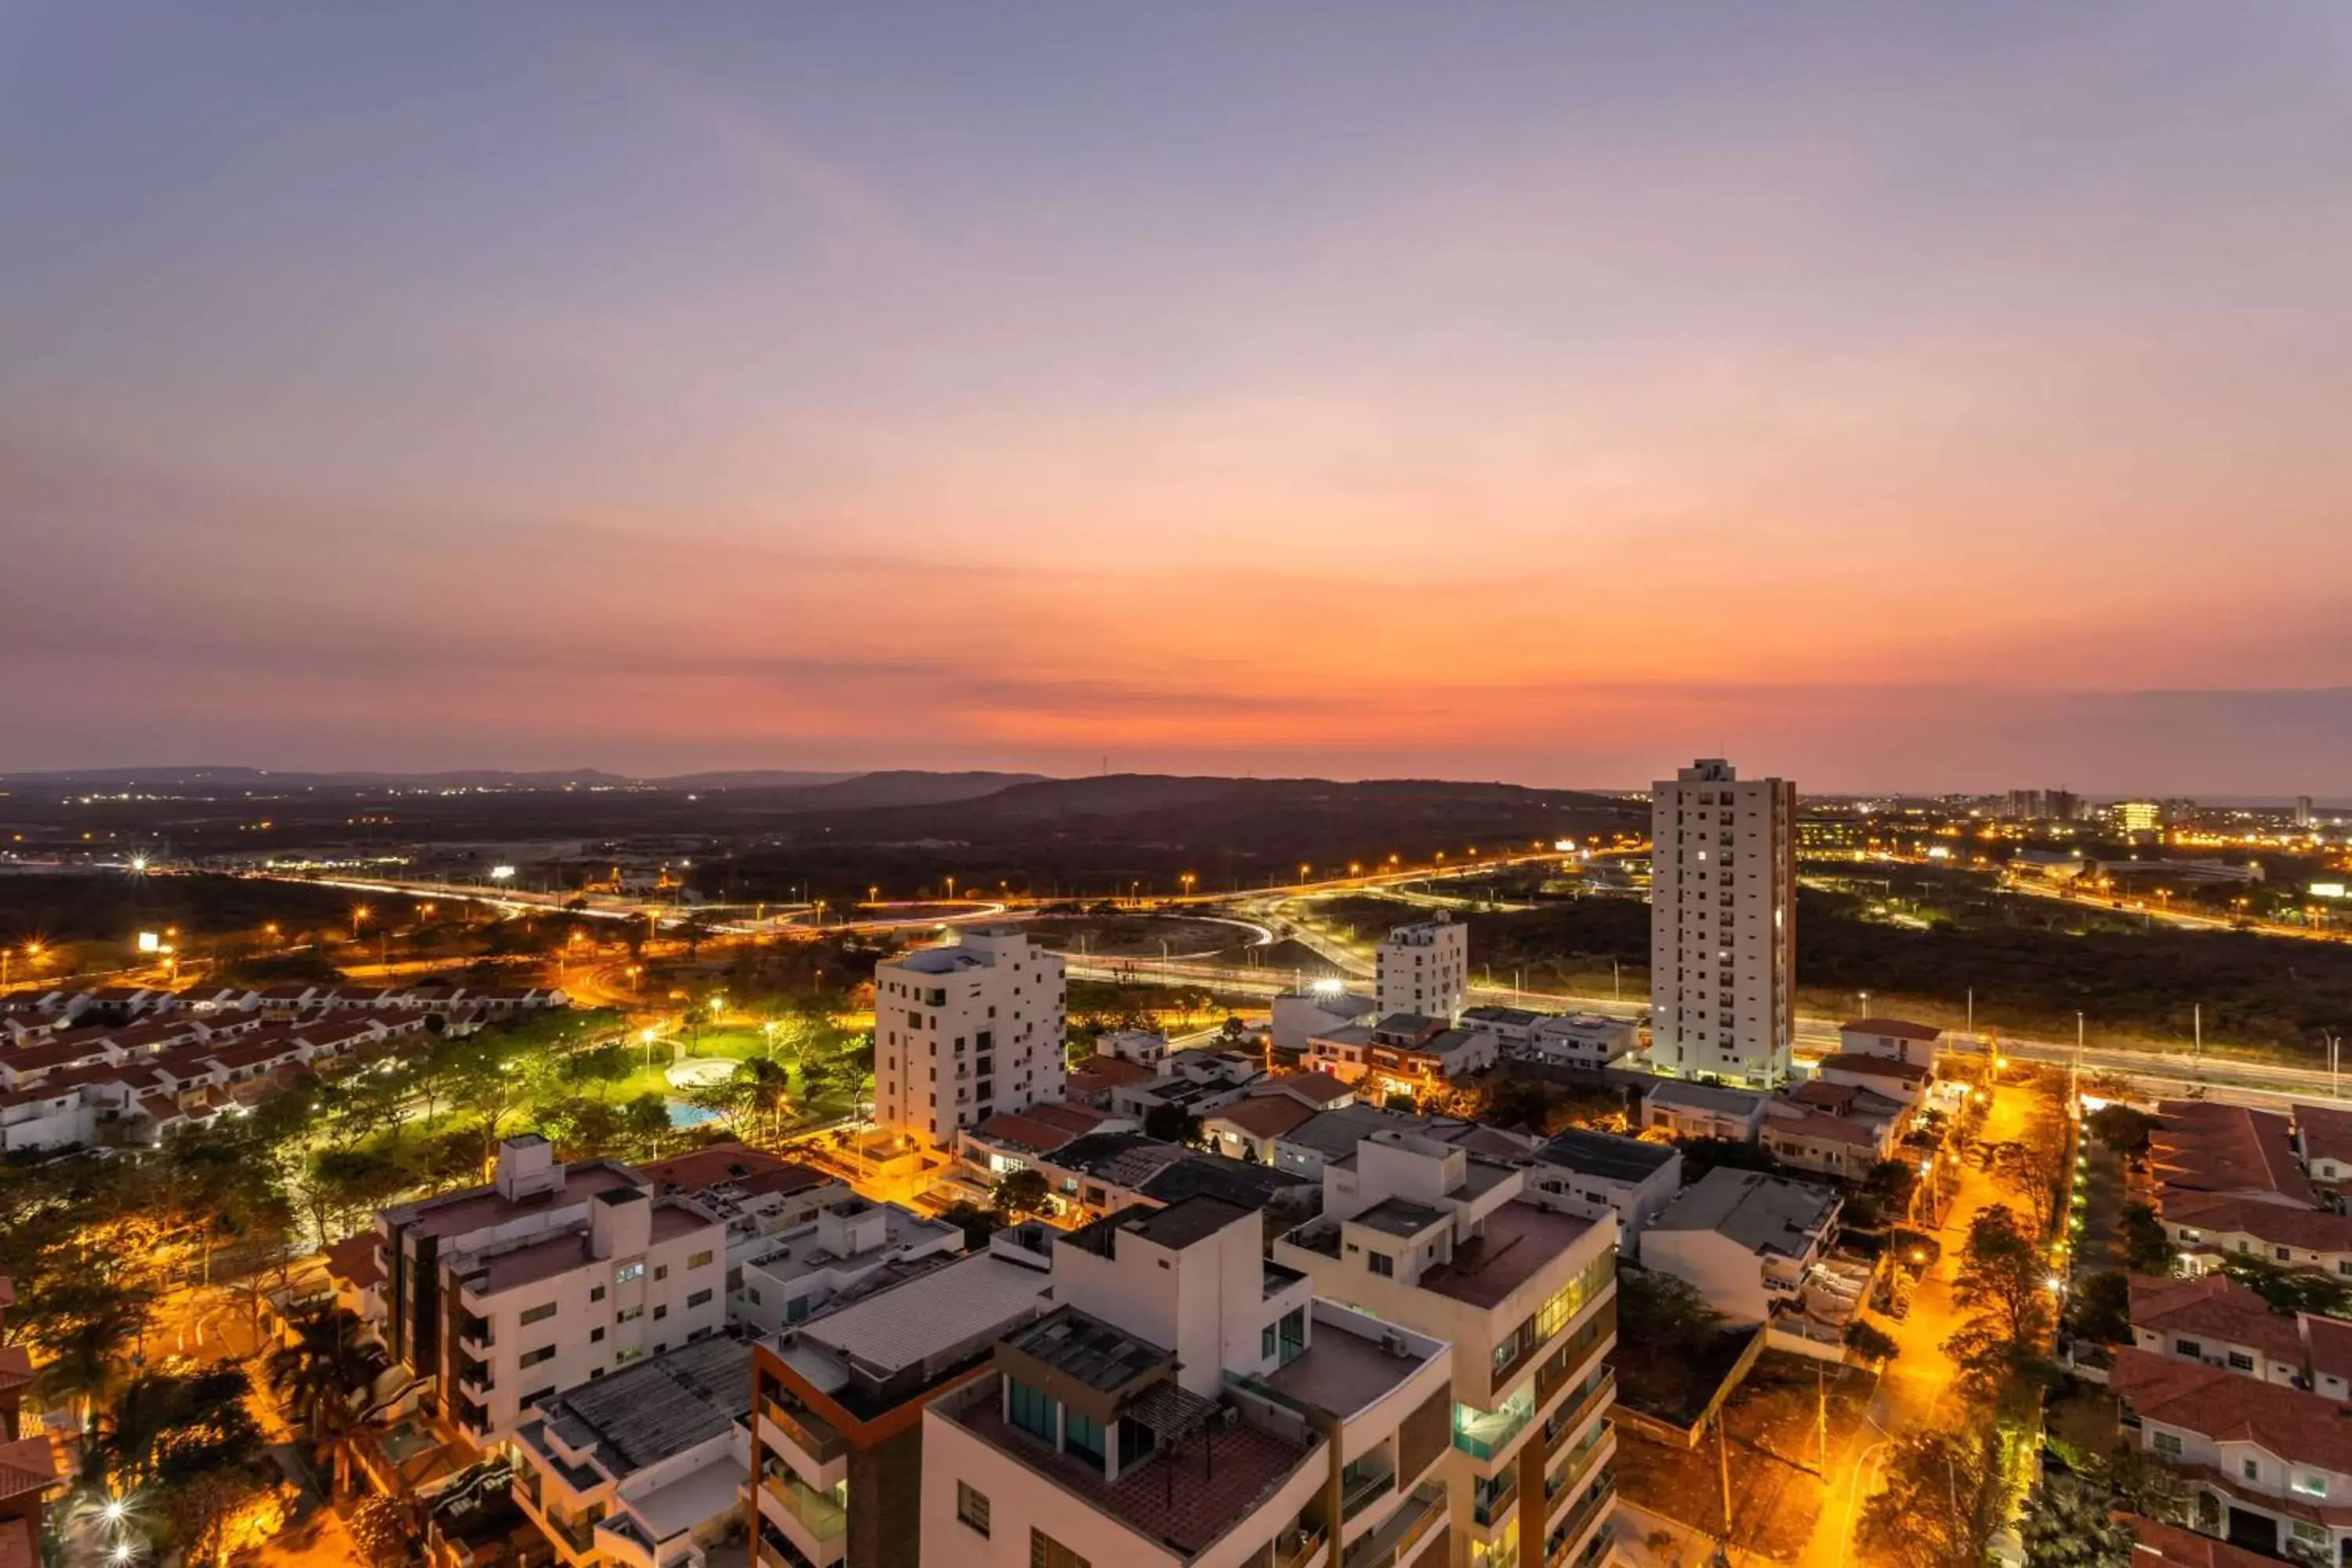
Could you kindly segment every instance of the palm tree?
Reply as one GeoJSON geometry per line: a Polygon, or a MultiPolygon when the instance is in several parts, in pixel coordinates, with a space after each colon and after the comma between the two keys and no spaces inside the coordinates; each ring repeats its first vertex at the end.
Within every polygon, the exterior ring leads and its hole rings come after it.
{"type": "Polygon", "coordinates": [[[774,1136],[782,1112],[789,1105],[789,1073],[783,1066],[770,1058],[751,1058],[739,1063],[734,1073],[735,1085],[741,1092],[743,1104],[753,1113],[766,1121],[769,1137],[774,1136]]]}
{"type": "Polygon", "coordinates": [[[356,1315],[346,1308],[321,1304],[304,1312],[289,1323],[294,1338],[275,1350],[265,1363],[264,1377],[284,1408],[301,1413],[314,1442],[337,1440],[349,1425],[352,1396],[369,1390],[390,1362],[382,1345],[362,1339],[363,1326],[356,1315]]]}

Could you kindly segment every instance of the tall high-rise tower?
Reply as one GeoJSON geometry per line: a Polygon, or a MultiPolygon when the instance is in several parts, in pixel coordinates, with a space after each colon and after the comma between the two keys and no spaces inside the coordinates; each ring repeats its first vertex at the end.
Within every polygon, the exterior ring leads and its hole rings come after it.
{"type": "Polygon", "coordinates": [[[1661,1070],[1688,1078],[1712,1078],[1759,1089],[1779,1088],[1789,1079],[1793,1036],[1794,846],[1795,785],[1782,778],[1740,781],[1730,763],[1706,758],[1653,787],[1652,1062],[1661,1070]]]}

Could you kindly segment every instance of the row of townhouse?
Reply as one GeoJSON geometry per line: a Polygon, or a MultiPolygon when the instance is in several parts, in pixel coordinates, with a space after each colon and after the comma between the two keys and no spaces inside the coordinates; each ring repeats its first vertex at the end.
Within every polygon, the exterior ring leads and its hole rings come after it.
{"type": "Polygon", "coordinates": [[[1456,1025],[1447,1016],[1407,1012],[1388,1014],[1370,1024],[1347,1024],[1324,1028],[1308,1037],[1303,1066],[1379,1095],[1420,1095],[1470,1080],[1497,1065],[1501,1046],[1496,1035],[1486,1029],[1456,1025]]]}
{"type": "Polygon", "coordinates": [[[1555,1014],[1511,1006],[1484,1005],[1466,1009],[1461,1016],[1462,1026],[1494,1035],[1504,1058],[1596,1072],[1605,1069],[1640,1048],[1640,1029],[1636,1020],[1591,1014],[1555,1014]]]}
{"type": "Polygon", "coordinates": [[[2135,1345],[2118,1350],[2109,1378],[2127,1441],[2177,1470],[2189,1483],[2192,1525],[2205,1536],[2219,1538],[2236,1549],[2276,1558],[2293,1550],[2309,1558],[2336,1563],[2352,1553],[2352,1410],[2342,1400],[2178,1354],[2156,1353],[2135,1345]]]}
{"type": "Polygon", "coordinates": [[[487,985],[444,978],[426,978],[393,986],[288,983],[257,988],[203,983],[177,990],[133,985],[18,991],[0,997],[0,1037],[22,1043],[39,1040],[77,1028],[119,1026],[144,1020],[248,1015],[278,1019],[331,1013],[424,1010],[484,1020],[569,1005],[569,995],[560,988],[530,984],[487,985]]]}
{"type": "Polygon", "coordinates": [[[1661,1079],[1645,1089],[1642,1124],[1675,1138],[1714,1138],[1757,1142],[1782,1163],[1796,1169],[1857,1181],[1874,1164],[1896,1157],[1929,1104],[1934,1083],[1933,1068],[1891,1056],[1843,1051],[1821,1058],[1808,1079],[1772,1095],[1679,1079],[1661,1079]]]}
{"type": "Polygon", "coordinates": [[[2317,1393],[2339,1401],[2352,1399],[2352,1322],[2307,1313],[2284,1314],[2273,1311],[2261,1295],[2221,1274],[2179,1279],[2131,1276],[2128,1282],[2128,1316],[2135,1346],[2150,1354],[2189,1361],[2262,1381],[2317,1393]]]}
{"type": "Polygon", "coordinates": [[[0,1149],[28,1150],[85,1145],[112,1138],[140,1143],[258,1102],[297,1075],[333,1072],[423,1032],[423,1019],[351,1017],[299,1025],[264,1025],[257,1017],[235,1024],[149,1024],[89,1040],[61,1040],[0,1053],[0,1149]]]}

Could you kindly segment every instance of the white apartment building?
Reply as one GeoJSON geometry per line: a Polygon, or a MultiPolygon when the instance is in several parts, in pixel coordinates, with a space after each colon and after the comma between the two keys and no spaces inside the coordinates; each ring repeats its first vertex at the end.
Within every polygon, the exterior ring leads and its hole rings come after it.
{"type": "Polygon", "coordinates": [[[1792,977],[1796,786],[1782,778],[1740,781],[1730,763],[1704,759],[1653,786],[1652,1061],[1657,1070],[1679,1077],[1716,1079],[1762,1089],[1777,1089],[1790,1075],[1794,1026],[1792,977]]]}
{"type": "Polygon", "coordinates": [[[1454,1348],[1451,1436],[1444,1462],[1454,1568],[1587,1568],[1608,1553],[1614,1495],[1613,1376],[1604,1359],[1615,1344],[1617,1223],[1612,1211],[1591,1218],[1548,1210],[1528,1200],[1524,1166],[1495,1163],[1417,1133],[1381,1131],[1363,1139],[1350,1157],[1324,1164],[1324,1214],[1276,1241],[1274,1260],[1312,1278],[1318,1295],[1402,1324],[1454,1348]]]}
{"type": "Polygon", "coordinates": [[[711,1335],[725,1325],[725,1223],[682,1197],[657,1197],[644,1175],[614,1161],[557,1163],[546,1139],[528,1133],[502,1142],[492,1184],[383,1211],[378,1217],[379,1318],[373,1323],[394,1360],[430,1384],[438,1413],[476,1445],[487,1447],[512,1435],[521,1412],[559,1391],[592,1382],[638,1360],[711,1335]]]}
{"type": "Polygon", "coordinates": [[[896,1205],[880,1204],[852,1195],[821,1211],[813,1222],[773,1235],[740,1266],[740,1286],[732,1301],[734,1318],[764,1335],[803,1321],[835,1298],[891,1265],[963,1250],[963,1233],[958,1226],[926,1218],[896,1205]]]}
{"type": "Polygon", "coordinates": [[[1543,1144],[1527,1178],[1528,1201],[1592,1220],[1612,1212],[1618,1219],[1620,1254],[1629,1259],[1637,1259],[1642,1231],[1678,1195],[1682,1185],[1683,1156],[1671,1146],[1598,1131],[1568,1129],[1543,1144]]]}
{"type": "Polygon", "coordinates": [[[1376,953],[1376,1000],[1378,1016],[1418,1015],[1451,1025],[1463,1013],[1467,993],[1467,930],[1441,910],[1430,921],[1395,928],[1381,942],[1376,953]]]}
{"type": "Polygon", "coordinates": [[[1128,1211],[1052,1238],[1051,1310],[999,1338],[985,1373],[927,1405],[922,1423],[920,1563],[992,1568],[1333,1568],[1343,1563],[1452,1568],[1445,1481],[1453,1359],[1443,1341],[1316,1297],[1307,1276],[1264,1258],[1259,1213],[1209,1195],[1152,1210],[1128,1211]]]}
{"type": "Polygon", "coordinates": [[[957,1132],[997,1113],[1062,1100],[1065,1081],[1065,963],[1062,956],[1035,947],[1017,930],[1003,927],[962,931],[950,945],[918,950],[877,964],[876,972],[877,1121],[898,1132],[919,1136],[942,1148],[953,1145],[957,1132]]]}
{"type": "Polygon", "coordinates": [[[1777,1313],[1803,1309],[1808,1278],[1835,1240],[1841,1198],[1828,1187],[1718,1166],[1690,1186],[1651,1220],[1641,1239],[1641,1261],[1648,1268],[1675,1275],[1692,1285],[1711,1307],[1734,1324],[1769,1322],[1777,1313]]]}

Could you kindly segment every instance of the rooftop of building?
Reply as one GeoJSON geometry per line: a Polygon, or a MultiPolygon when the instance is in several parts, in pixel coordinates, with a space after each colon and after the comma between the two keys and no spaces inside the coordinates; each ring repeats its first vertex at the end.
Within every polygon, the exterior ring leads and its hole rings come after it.
{"type": "Polygon", "coordinates": [[[1098,1128],[1110,1118],[1102,1112],[1076,1105],[1043,1103],[1018,1112],[1001,1112],[985,1119],[971,1130],[972,1137],[1040,1154],[1056,1152],[1098,1128]]]}
{"type": "Polygon", "coordinates": [[[1369,1316],[1322,1303],[1316,1308],[1310,1345],[1260,1381],[1286,1398],[1346,1418],[1384,1398],[1428,1363],[1444,1346],[1369,1316]],[[1339,1326],[1351,1319],[1353,1331],[1339,1326]]]}
{"type": "Polygon", "coordinates": [[[2283,1245],[2320,1253],[2352,1253],[2352,1215],[2306,1209],[2265,1200],[2171,1189],[2162,1194],[2162,1215],[2166,1222],[2204,1232],[2248,1236],[2271,1245],[2283,1245]]]}
{"type": "Polygon", "coordinates": [[[1899,1038],[1932,1042],[1939,1039],[1943,1030],[1934,1026],[1887,1016],[1865,1016],[1843,1023],[1840,1027],[1842,1033],[1855,1033],[1882,1037],[1899,1038]]]}
{"type": "Polygon", "coordinates": [[[2172,1334],[2188,1334],[2255,1346],[2275,1360],[2300,1364],[2304,1355],[2303,1339],[2295,1319],[2273,1313],[2261,1295],[2219,1273],[2193,1279],[2162,1279],[2136,1275],[2128,1276],[2128,1314],[2132,1327],[2172,1334]]]}
{"type": "Polygon", "coordinates": [[[1606,1180],[1640,1183],[1679,1157],[1672,1146],[1597,1131],[1572,1128],[1555,1136],[1544,1144],[1538,1157],[1546,1164],[1606,1180]]]}
{"type": "Polygon", "coordinates": [[[1833,1214],[1840,1201],[1836,1193],[1824,1187],[1720,1165],[1689,1186],[1651,1223],[1650,1232],[1713,1231],[1754,1253],[1801,1256],[1833,1214]]]}
{"type": "Polygon", "coordinates": [[[1313,1180],[1268,1165],[1209,1154],[1192,1154],[1170,1163],[1144,1179],[1135,1190],[1156,1203],[1171,1205],[1198,1195],[1221,1199],[1247,1209],[1262,1209],[1288,1192],[1313,1188],[1313,1180]]]}
{"type": "Polygon", "coordinates": [[[1069,1070],[1066,1080],[1069,1090],[1075,1092],[1098,1092],[1150,1082],[1158,1076],[1150,1067],[1132,1059],[1098,1054],[1069,1070]]]}
{"type": "Polygon", "coordinates": [[[509,1198],[493,1183],[405,1205],[385,1211],[386,1216],[411,1235],[452,1238],[510,1221],[521,1215],[586,1204],[590,1198],[617,1184],[638,1185],[642,1179],[633,1168],[615,1160],[574,1161],[564,1167],[560,1184],[551,1191],[509,1198]]]}
{"type": "Polygon", "coordinates": [[[776,1233],[759,1251],[743,1259],[743,1264],[782,1282],[832,1269],[835,1265],[877,1262],[889,1254],[922,1245],[937,1250],[956,1250],[962,1232],[950,1222],[931,1218],[894,1204],[874,1204],[861,1197],[833,1205],[829,1212],[838,1214],[863,1213],[878,1209],[884,1216],[879,1243],[860,1252],[840,1254],[823,1243],[827,1223],[821,1217],[776,1233]]]}
{"type": "Polygon", "coordinates": [[[1282,1075],[1262,1079],[1250,1085],[1250,1096],[1257,1098],[1276,1095],[1303,1099],[1324,1108],[1354,1096],[1355,1089],[1353,1086],[1327,1072],[1315,1071],[1282,1075]]]}
{"type": "Polygon", "coordinates": [[[987,1251],[931,1261],[904,1280],[821,1314],[792,1332],[793,1349],[782,1353],[819,1389],[831,1394],[846,1389],[856,1370],[881,1379],[949,1352],[982,1336],[990,1336],[1041,1305],[1050,1289],[1050,1274],[987,1251]]]}
{"type": "Polygon", "coordinates": [[[1281,1093],[1251,1097],[1218,1109],[1203,1119],[1231,1125],[1255,1138],[1276,1138],[1288,1133],[1319,1112],[1315,1106],[1281,1093]]]}
{"type": "Polygon", "coordinates": [[[2337,1400],[2188,1360],[2126,1347],[2116,1350],[2108,1386],[2143,1420],[2179,1427],[2215,1440],[2252,1441],[2289,1462],[2352,1474],[2352,1423],[2346,1405],[2337,1400]]]}
{"type": "Polygon", "coordinates": [[[2329,1159],[2352,1166],[2352,1110],[2297,1103],[2292,1108],[2294,1121],[2301,1137],[2306,1157],[2314,1160],[2329,1159]]]}
{"type": "Polygon", "coordinates": [[[2306,1350],[2311,1369],[2315,1373],[2352,1380],[2352,1322],[2310,1313],[2298,1314],[2296,1322],[2306,1350]]]}
{"type": "Polygon", "coordinates": [[[1822,1058],[1816,1071],[1839,1070],[1901,1080],[1911,1085],[1931,1080],[1935,1075],[1932,1068],[1895,1058],[1856,1053],[1837,1053],[1822,1058]]]}
{"type": "Polygon", "coordinates": [[[1416,1236],[1448,1219],[1448,1212],[1392,1195],[1349,1217],[1348,1222],[1386,1235],[1402,1238],[1416,1236]]]}
{"type": "Polygon", "coordinates": [[[717,1335],[683,1346],[565,1391],[538,1406],[543,1424],[575,1451],[593,1447],[598,1463],[617,1479],[688,1451],[725,1433],[747,1417],[751,1405],[751,1344],[732,1337],[717,1335]]]}
{"type": "Polygon", "coordinates": [[[1173,1362],[1173,1352],[1066,1304],[1003,1337],[1004,1343],[1029,1355],[1055,1373],[1089,1388],[1107,1394],[1125,1389],[1150,1373],[1173,1362]]]}
{"type": "Polygon", "coordinates": [[[2291,1122],[2275,1113],[2211,1101],[2164,1101],[2158,1107],[2158,1125],[2151,1135],[2149,1166],[2160,1184],[2183,1190],[2221,1194],[2268,1192],[2305,1207],[2315,1207],[2316,1196],[2295,1157],[2291,1122]]]}
{"type": "Polygon", "coordinates": [[[2120,1512],[2113,1517],[2131,1530],[2136,1542],[2131,1568],[2274,1568],[2279,1559],[2179,1526],[2120,1512]]]}
{"type": "Polygon", "coordinates": [[[989,954],[958,946],[943,946],[914,950],[884,962],[879,967],[898,969],[919,974],[942,975],[991,967],[993,960],[989,954]]]}
{"type": "Polygon", "coordinates": [[[1112,1257],[1118,1235],[1129,1233],[1171,1251],[1181,1251],[1217,1234],[1253,1213],[1250,1207],[1221,1197],[1204,1194],[1186,1197],[1163,1207],[1129,1206],[1068,1233],[1058,1238],[1064,1243],[1101,1257],[1112,1257]]]}
{"type": "Polygon", "coordinates": [[[1523,1028],[1528,1027],[1550,1016],[1536,1010],[1495,1005],[1484,1005],[1465,1009],[1461,1016],[1466,1021],[1523,1028]]]}
{"type": "Polygon", "coordinates": [[[1649,1103],[1683,1107],[1739,1116],[1753,1115],[1766,1097],[1750,1091],[1675,1079],[1661,1079],[1644,1088],[1644,1098],[1649,1103]]]}
{"type": "Polygon", "coordinates": [[[708,1146],[642,1166],[642,1173],[661,1192],[696,1193],[724,1184],[754,1195],[810,1190],[828,1184],[835,1179],[818,1169],[732,1141],[708,1146]]]}
{"type": "Polygon", "coordinates": [[[1596,1222],[1514,1201],[1503,1204],[1486,1217],[1484,1235],[1456,1243],[1451,1261],[1422,1275],[1420,1288],[1480,1309],[1496,1307],[1592,1231],[1596,1222]]]}
{"type": "Polygon", "coordinates": [[[1134,1188],[1161,1169],[1188,1156],[1192,1152],[1181,1145],[1157,1140],[1137,1131],[1094,1132],[1074,1140],[1055,1152],[1051,1163],[1058,1168],[1091,1175],[1108,1185],[1134,1188]]]}
{"type": "Polygon", "coordinates": [[[977,1396],[941,1412],[999,1451],[1013,1458],[1112,1520],[1190,1560],[1216,1543],[1304,1465],[1316,1461],[1323,1444],[1319,1436],[1299,1445],[1248,1424],[1223,1433],[1203,1427],[1122,1470],[1117,1481],[1106,1482],[1099,1468],[1053,1448],[1003,1420],[990,1385],[982,1384],[977,1396]]]}
{"type": "MultiPolygon", "coordinates": [[[[596,1260],[588,1221],[583,1217],[539,1239],[469,1259],[451,1258],[475,1276],[467,1285],[477,1295],[494,1296],[562,1276],[596,1260]]],[[[721,1221],[678,1198],[655,1200],[651,1213],[650,1245],[659,1246],[720,1225],[721,1221]]],[[[643,1198],[639,1189],[626,1188],[631,1197],[643,1198]]]]}
{"type": "Polygon", "coordinates": [[[1440,1125],[1437,1119],[1417,1118],[1360,1102],[1321,1112],[1282,1137],[1281,1142],[1309,1149],[1328,1160],[1342,1160],[1352,1156],[1362,1138],[1382,1130],[1426,1132],[1440,1125]]]}

